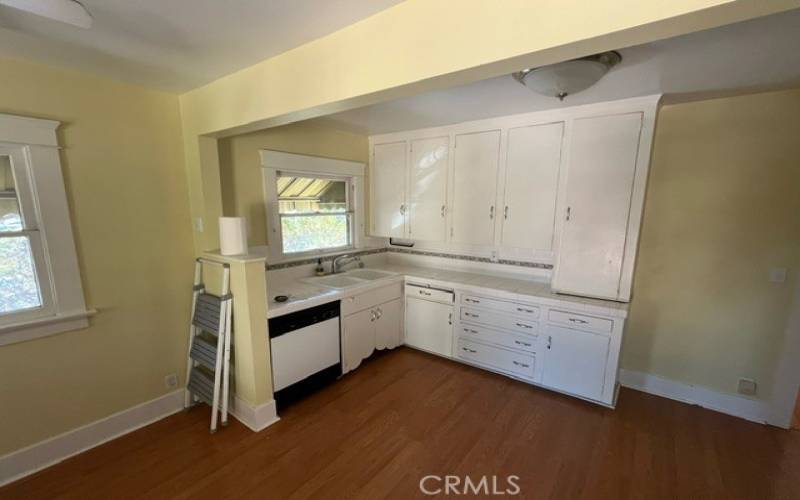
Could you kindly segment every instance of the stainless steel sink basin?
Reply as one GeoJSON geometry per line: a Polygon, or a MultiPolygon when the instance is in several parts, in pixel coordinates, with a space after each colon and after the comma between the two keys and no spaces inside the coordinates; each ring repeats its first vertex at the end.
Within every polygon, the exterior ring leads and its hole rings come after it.
{"type": "Polygon", "coordinates": [[[347,276],[370,281],[384,278],[395,275],[395,273],[385,271],[381,271],[372,269],[357,269],[344,273],[344,276],[347,276]]]}

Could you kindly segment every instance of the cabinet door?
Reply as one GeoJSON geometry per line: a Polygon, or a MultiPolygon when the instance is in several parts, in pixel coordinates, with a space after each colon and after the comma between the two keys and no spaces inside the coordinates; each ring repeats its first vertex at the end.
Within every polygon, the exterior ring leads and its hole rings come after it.
{"type": "Polygon", "coordinates": [[[372,168],[370,173],[371,189],[370,203],[371,207],[371,232],[373,236],[402,238],[406,236],[406,203],[405,199],[406,179],[406,163],[407,145],[405,141],[395,143],[379,144],[373,145],[373,157],[372,168]]]}
{"type": "Polygon", "coordinates": [[[417,240],[443,242],[446,236],[446,217],[445,219],[449,144],[448,136],[436,138],[415,140],[411,142],[411,160],[409,174],[408,205],[409,214],[408,221],[408,237],[417,240]]]}
{"type": "Polygon", "coordinates": [[[346,373],[358,367],[363,359],[367,357],[373,352],[375,345],[375,317],[373,310],[369,309],[344,317],[342,323],[342,342],[343,364],[343,373],[346,373]]]}
{"type": "Polygon", "coordinates": [[[405,324],[405,343],[410,346],[448,357],[452,357],[453,306],[433,302],[410,297],[406,297],[405,324]]]}
{"type": "Polygon", "coordinates": [[[500,141],[500,130],[455,135],[454,166],[454,197],[452,207],[452,226],[451,241],[457,243],[488,246],[493,245],[496,210],[496,184],[500,141]]]}
{"type": "Polygon", "coordinates": [[[641,112],[574,120],[569,149],[569,160],[567,169],[563,223],[552,287],[559,291],[602,298],[616,299],[618,295],[636,163],[642,119],[641,112]]]}
{"type": "Polygon", "coordinates": [[[596,400],[601,400],[603,396],[610,338],[604,335],[596,334],[547,325],[544,340],[546,344],[542,383],[546,386],[573,394],[596,400]]]}
{"type": "Polygon", "coordinates": [[[379,317],[375,324],[375,347],[378,349],[392,349],[398,346],[402,343],[402,324],[403,318],[402,309],[403,299],[397,299],[383,304],[376,308],[379,317]]]}
{"type": "Polygon", "coordinates": [[[501,246],[546,251],[552,250],[559,168],[561,159],[561,148],[564,124],[563,122],[510,129],[508,136],[508,149],[502,218],[501,246]]]}

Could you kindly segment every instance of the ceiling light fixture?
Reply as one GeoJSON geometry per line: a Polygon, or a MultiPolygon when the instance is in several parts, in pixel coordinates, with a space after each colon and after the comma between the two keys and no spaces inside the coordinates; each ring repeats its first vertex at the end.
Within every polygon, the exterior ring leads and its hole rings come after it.
{"type": "Polygon", "coordinates": [[[585,90],[596,83],[614,66],[623,59],[617,51],[609,51],[602,53],[550,65],[525,70],[513,73],[515,79],[532,90],[540,94],[551,97],[557,97],[562,102],[566,96],[585,90]]]}
{"type": "Polygon", "coordinates": [[[91,15],[88,11],[81,3],[76,0],[0,0],[0,4],[42,17],[76,26],[81,28],[88,29],[91,27],[93,19],[91,15]]]}

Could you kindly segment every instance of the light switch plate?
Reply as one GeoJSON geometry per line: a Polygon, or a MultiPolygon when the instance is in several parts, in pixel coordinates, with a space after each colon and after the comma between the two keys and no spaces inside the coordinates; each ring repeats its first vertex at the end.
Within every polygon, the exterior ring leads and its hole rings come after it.
{"type": "Polygon", "coordinates": [[[787,276],[787,268],[772,268],[770,270],[769,281],[773,283],[785,283],[787,276]]]}
{"type": "Polygon", "coordinates": [[[202,217],[199,217],[195,218],[195,230],[201,234],[204,230],[204,226],[203,219],[202,217]]]}

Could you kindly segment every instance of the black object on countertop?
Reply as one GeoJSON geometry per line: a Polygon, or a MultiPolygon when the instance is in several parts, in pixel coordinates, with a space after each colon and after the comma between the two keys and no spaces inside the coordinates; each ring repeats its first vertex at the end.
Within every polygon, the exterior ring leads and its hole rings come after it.
{"type": "Polygon", "coordinates": [[[275,302],[279,302],[279,303],[288,301],[288,296],[284,295],[277,295],[273,298],[275,302]]]}

